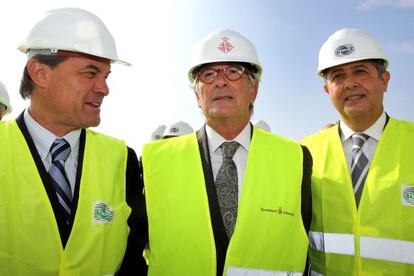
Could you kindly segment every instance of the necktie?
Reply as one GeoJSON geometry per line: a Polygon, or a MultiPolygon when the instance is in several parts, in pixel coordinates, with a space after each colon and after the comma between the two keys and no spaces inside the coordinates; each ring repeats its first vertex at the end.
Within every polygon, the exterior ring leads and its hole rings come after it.
{"type": "Polygon", "coordinates": [[[50,151],[52,159],[52,164],[49,170],[49,175],[51,176],[52,182],[54,187],[60,204],[64,212],[66,221],[69,225],[69,219],[71,214],[71,210],[72,194],[70,184],[64,168],[64,163],[70,153],[71,149],[69,144],[66,140],[62,139],[56,139],[52,145],[50,151]]]}
{"type": "Polygon", "coordinates": [[[367,140],[368,140],[369,136],[363,133],[356,133],[351,136],[353,142],[352,149],[351,174],[352,181],[355,198],[357,206],[358,207],[362,192],[364,184],[367,174],[369,168],[368,163],[369,165],[369,160],[362,151],[362,147],[367,140]]]}
{"type": "Polygon", "coordinates": [[[232,142],[225,142],[221,145],[221,149],[223,154],[223,162],[217,174],[215,183],[217,191],[218,199],[223,221],[227,235],[230,237],[232,236],[237,216],[238,200],[238,182],[237,169],[236,165],[232,159],[240,144],[234,141],[232,142]]]}

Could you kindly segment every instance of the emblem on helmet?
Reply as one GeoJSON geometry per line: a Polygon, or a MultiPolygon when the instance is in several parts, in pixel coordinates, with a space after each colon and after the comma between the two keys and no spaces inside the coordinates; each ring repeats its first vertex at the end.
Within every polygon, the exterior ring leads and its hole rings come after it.
{"type": "Polygon", "coordinates": [[[219,44],[218,49],[224,53],[226,54],[232,50],[234,48],[233,45],[228,42],[229,37],[222,37],[222,40],[223,42],[219,44]]]}
{"type": "Polygon", "coordinates": [[[335,55],[339,57],[346,56],[351,54],[355,51],[355,47],[351,44],[343,44],[345,45],[341,45],[335,49],[335,55]]]}

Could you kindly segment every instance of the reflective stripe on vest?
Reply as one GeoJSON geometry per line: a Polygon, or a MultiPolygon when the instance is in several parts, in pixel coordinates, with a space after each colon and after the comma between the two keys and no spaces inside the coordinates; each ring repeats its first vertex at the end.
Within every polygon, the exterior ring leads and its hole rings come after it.
{"type": "Polygon", "coordinates": [[[227,276],[301,276],[304,274],[301,272],[293,272],[279,271],[275,271],[256,269],[249,268],[233,267],[228,267],[227,276]]]}
{"type": "MultiPolygon", "coordinates": [[[[360,256],[362,257],[402,263],[414,264],[414,242],[381,238],[366,237],[360,237],[360,256]]],[[[354,251],[354,236],[350,234],[346,234],[326,233],[310,231],[310,247],[321,252],[351,255],[355,255],[354,251]]]]}
{"type": "Polygon", "coordinates": [[[310,247],[321,252],[332,253],[350,255],[355,255],[354,240],[354,235],[350,234],[327,233],[311,231],[309,233],[310,247]]]}
{"type": "Polygon", "coordinates": [[[403,263],[414,264],[414,242],[381,238],[361,237],[360,240],[360,245],[361,249],[360,255],[367,258],[384,260],[389,261],[403,263]]]}
{"type": "Polygon", "coordinates": [[[310,271],[310,276],[324,276],[324,274],[319,273],[313,270],[310,271]]]}

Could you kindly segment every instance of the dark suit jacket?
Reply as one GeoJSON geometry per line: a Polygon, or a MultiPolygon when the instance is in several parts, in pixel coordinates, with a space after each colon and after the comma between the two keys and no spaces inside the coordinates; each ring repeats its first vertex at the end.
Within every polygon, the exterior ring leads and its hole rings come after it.
{"type": "MultiPolygon", "coordinates": [[[[126,173],[126,200],[132,211],[128,221],[130,232],[128,239],[127,248],[121,268],[117,275],[147,275],[147,270],[146,262],[140,253],[142,253],[148,239],[148,229],[143,192],[143,184],[140,177],[140,168],[137,157],[133,149],[128,148],[127,166],[126,173]]],[[[72,204],[72,214],[70,223],[67,225],[59,207],[59,203],[50,178],[37,151],[36,147],[27,129],[22,113],[16,120],[18,125],[24,136],[35,162],[54,212],[58,226],[62,244],[64,248],[70,235],[74,217],[76,213],[79,196],[80,181],[82,174],[83,161],[86,135],[84,128],[81,132],[78,159],[78,166],[74,194],[72,204]]]]}
{"type": "MultiPolygon", "coordinates": [[[[217,275],[222,275],[225,261],[226,253],[229,242],[229,240],[226,234],[220,211],[219,205],[215,188],[207,137],[205,130],[205,126],[196,132],[199,146],[200,154],[202,161],[207,193],[208,194],[209,206],[216,247],[217,275]]],[[[303,222],[307,233],[309,230],[312,211],[311,194],[311,185],[312,159],[309,151],[306,147],[302,146],[303,154],[303,167],[302,190],[302,206],[301,204],[303,222]]],[[[253,134],[253,126],[252,128],[252,136],[253,134]]]]}

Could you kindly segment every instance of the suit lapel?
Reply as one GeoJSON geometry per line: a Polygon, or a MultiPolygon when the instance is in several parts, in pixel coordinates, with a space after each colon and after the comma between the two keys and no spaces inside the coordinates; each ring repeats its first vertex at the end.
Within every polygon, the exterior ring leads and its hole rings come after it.
{"type": "Polygon", "coordinates": [[[211,222],[213,230],[216,248],[217,275],[222,275],[226,256],[227,249],[229,241],[227,236],[225,230],[219,206],[212,170],[206,131],[204,126],[196,132],[204,174],[206,189],[208,197],[211,222]]]}
{"type": "Polygon", "coordinates": [[[73,222],[76,212],[79,195],[80,177],[81,179],[83,159],[85,144],[85,130],[82,129],[80,137],[80,141],[76,179],[74,196],[72,204],[72,214],[70,223],[68,226],[64,219],[64,215],[54,189],[49,175],[43,163],[31,136],[24,121],[24,113],[22,113],[17,117],[16,122],[23,135],[30,150],[33,159],[35,163],[52,207],[58,227],[60,236],[61,238],[62,246],[65,247],[71,231],[73,222]]]}

